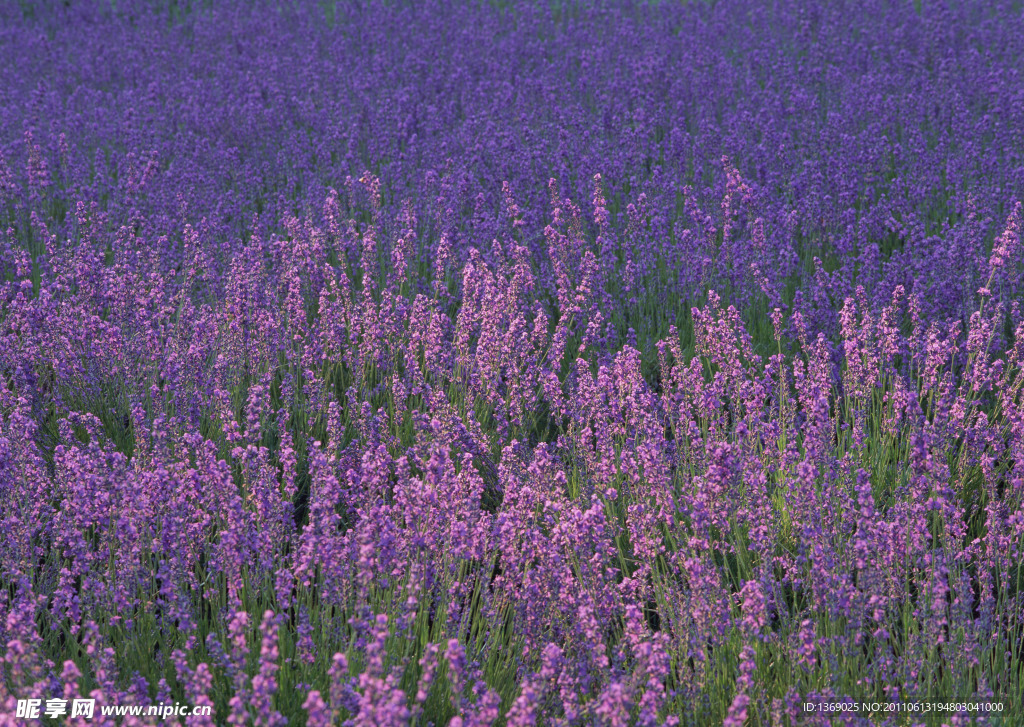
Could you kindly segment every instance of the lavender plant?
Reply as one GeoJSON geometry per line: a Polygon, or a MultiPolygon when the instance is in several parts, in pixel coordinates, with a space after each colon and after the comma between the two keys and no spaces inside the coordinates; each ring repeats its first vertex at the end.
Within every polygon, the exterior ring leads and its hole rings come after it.
{"type": "Polygon", "coordinates": [[[186,702],[215,709],[184,724],[277,725],[1014,725],[1024,720],[1024,334],[1020,196],[1024,190],[1024,16],[1018,2],[701,3],[169,2],[0,4],[0,725],[14,724],[17,699],[94,697],[100,705],[186,702]],[[933,704],[928,712],[823,711],[837,704],[933,704]]]}

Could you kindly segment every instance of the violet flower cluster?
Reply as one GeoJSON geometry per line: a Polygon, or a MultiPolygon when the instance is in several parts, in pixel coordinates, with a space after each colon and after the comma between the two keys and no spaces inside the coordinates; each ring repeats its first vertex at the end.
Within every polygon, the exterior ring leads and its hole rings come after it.
{"type": "Polygon", "coordinates": [[[804,705],[884,703],[955,705],[908,717],[919,725],[1012,725],[1024,720],[1024,270],[1019,199],[1024,191],[1024,19],[1018,2],[755,2],[239,2],[87,1],[0,4],[0,725],[14,725],[17,700],[95,698],[100,705],[186,702],[215,710],[184,725],[332,725],[899,725],[909,714],[809,709],[804,705]]]}

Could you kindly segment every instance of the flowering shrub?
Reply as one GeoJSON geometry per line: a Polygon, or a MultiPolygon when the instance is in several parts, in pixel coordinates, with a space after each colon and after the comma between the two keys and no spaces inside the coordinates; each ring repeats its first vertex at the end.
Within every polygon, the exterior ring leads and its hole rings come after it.
{"type": "Polygon", "coordinates": [[[96,2],[0,4],[0,725],[13,724],[16,700],[91,697],[102,705],[188,702],[215,710],[186,724],[508,725],[905,724],[908,715],[805,711],[804,703],[1002,703],[1000,714],[965,709],[916,715],[923,724],[1012,724],[1024,715],[1024,329],[1019,197],[1024,186],[1024,19],[1015,4],[764,3],[405,3],[96,2]]]}

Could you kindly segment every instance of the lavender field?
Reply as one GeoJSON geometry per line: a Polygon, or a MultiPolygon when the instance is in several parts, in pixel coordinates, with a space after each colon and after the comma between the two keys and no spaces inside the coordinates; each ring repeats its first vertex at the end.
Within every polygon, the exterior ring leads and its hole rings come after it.
{"type": "Polygon", "coordinates": [[[1023,725],[1024,717],[1024,255],[1024,8],[1018,0],[619,2],[12,0],[0,4],[0,726],[64,724],[559,726],[1023,725]],[[160,719],[100,715],[99,705],[209,705],[213,714],[160,719]],[[24,700],[96,699],[96,716],[18,716],[24,700]]]}

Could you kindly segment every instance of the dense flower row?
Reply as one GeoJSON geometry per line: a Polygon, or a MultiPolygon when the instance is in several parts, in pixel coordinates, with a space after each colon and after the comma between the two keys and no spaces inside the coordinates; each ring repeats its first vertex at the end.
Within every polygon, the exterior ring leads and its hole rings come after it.
{"type": "Polygon", "coordinates": [[[923,714],[923,724],[987,723],[1024,714],[1024,327],[1019,194],[1024,188],[1023,16],[1010,5],[976,2],[955,8],[735,2],[612,6],[414,3],[163,6],[142,2],[0,7],[0,725],[15,724],[16,699],[93,696],[102,704],[210,703],[216,714],[188,724],[707,725],[868,724],[866,714],[804,712],[805,701],[1002,701],[1002,714],[923,714]]]}

